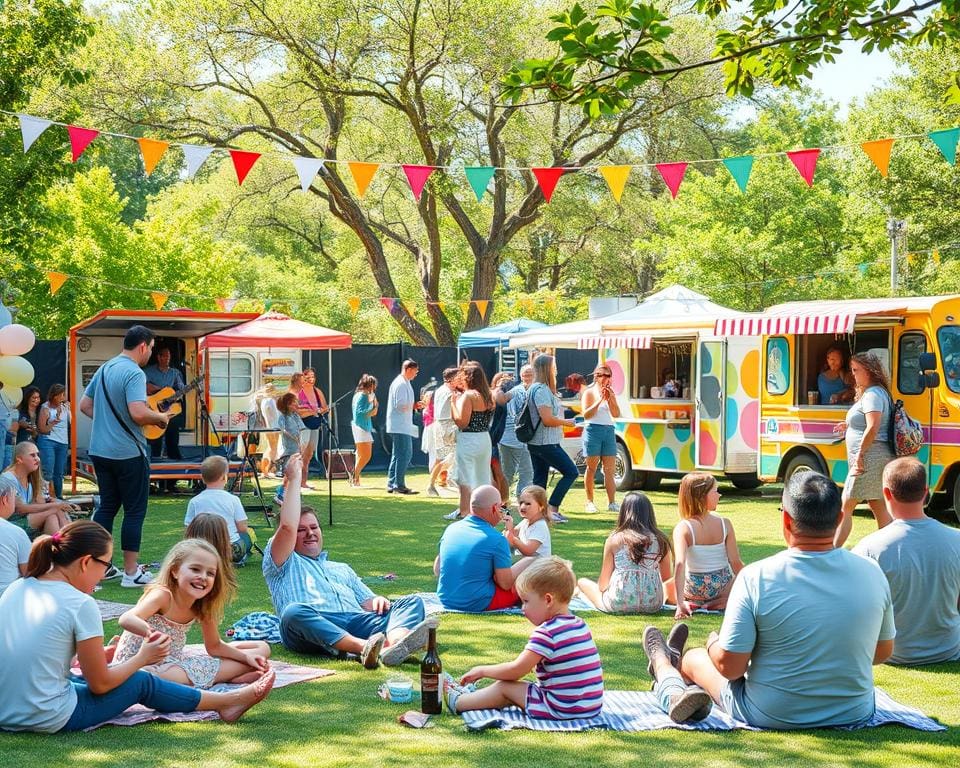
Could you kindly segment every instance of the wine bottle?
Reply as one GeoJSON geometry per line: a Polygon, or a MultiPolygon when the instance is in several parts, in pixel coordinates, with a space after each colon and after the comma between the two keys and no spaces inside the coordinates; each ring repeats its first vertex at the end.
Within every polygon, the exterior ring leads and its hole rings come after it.
{"type": "Polygon", "coordinates": [[[425,714],[440,714],[442,710],[442,685],[441,681],[442,665],[437,651],[436,640],[436,627],[430,627],[427,651],[421,662],[420,669],[421,701],[421,711],[425,714]]]}

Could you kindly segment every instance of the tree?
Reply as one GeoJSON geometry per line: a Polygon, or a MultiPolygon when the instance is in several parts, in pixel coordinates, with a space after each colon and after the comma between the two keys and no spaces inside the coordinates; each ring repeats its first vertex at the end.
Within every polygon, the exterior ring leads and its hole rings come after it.
{"type": "MultiPolygon", "coordinates": [[[[675,45],[675,21],[688,13],[688,4],[644,2],[640,0],[604,0],[590,13],[578,2],[569,10],[549,17],[557,24],[545,38],[558,46],[553,57],[527,59],[515,64],[504,80],[506,96],[516,104],[528,93],[542,93],[547,100],[581,104],[585,114],[594,119],[629,109],[639,90],[652,81],[669,82],[681,74],[722,65],[728,95],[751,95],[758,83],[767,80],[777,86],[795,87],[810,77],[813,68],[822,61],[833,62],[843,40],[857,40],[865,52],[898,46],[941,45],[960,39],[960,0],[920,1],[906,4],[891,0],[818,0],[790,3],[780,0],[749,0],[743,12],[731,18],[731,0],[695,0],[692,7],[710,21],[729,18],[729,27],[716,30],[714,51],[709,56],[684,56],[675,45]],[[665,5],[679,14],[671,20],[662,9],[665,5]]],[[[956,103],[960,103],[960,76],[955,71],[944,93],[956,103]]]]}
{"type": "MultiPolygon", "coordinates": [[[[83,103],[91,115],[129,129],[156,131],[178,139],[227,146],[243,140],[245,148],[280,151],[326,161],[309,191],[354,238],[381,297],[404,297],[404,273],[415,276],[409,287],[427,307],[422,320],[399,303],[393,317],[416,344],[454,343],[453,328],[442,303],[441,276],[444,269],[465,270],[470,299],[491,300],[497,291],[501,264],[522,233],[544,215],[544,196],[529,171],[508,175],[509,167],[554,166],[572,170],[601,163],[616,148],[656,132],[667,116],[684,113],[695,117],[720,94],[719,80],[708,72],[673,83],[652,83],[640,89],[630,107],[604,121],[589,121],[561,103],[530,111],[503,105],[497,81],[507,65],[535,45],[539,28],[527,2],[482,0],[340,1],[318,8],[290,0],[202,0],[200,8],[173,3],[139,2],[132,13],[111,24],[87,56],[99,72],[83,103]],[[360,199],[342,161],[385,158],[433,166],[468,165],[497,167],[490,194],[478,205],[462,183],[435,172],[416,206],[398,175],[382,173],[365,199],[360,199]]],[[[263,164],[248,182],[284,195],[298,185],[288,166],[263,164]]],[[[692,24],[680,37],[693,52],[709,39],[701,25],[692,24]]],[[[466,321],[467,329],[486,323],[474,305],[466,321]]],[[[324,238],[312,243],[314,258],[323,264],[324,238]]],[[[691,145],[673,136],[658,147],[691,145]]],[[[301,231],[288,220],[278,225],[301,231]]]]}

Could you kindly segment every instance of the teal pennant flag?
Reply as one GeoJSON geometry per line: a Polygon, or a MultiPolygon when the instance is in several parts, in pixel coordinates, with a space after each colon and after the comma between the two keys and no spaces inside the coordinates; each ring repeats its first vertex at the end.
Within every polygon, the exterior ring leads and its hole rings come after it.
{"type": "Polygon", "coordinates": [[[739,156],[741,157],[726,158],[722,161],[736,182],[742,193],[745,193],[751,172],[754,160],[753,156],[739,156]]]}
{"type": "Polygon", "coordinates": [[[464,169],[467,179],[479,202],[486,190],[489,183],[493,177],[495,172],[495,167],[484,166],[482,167],[467,167],[464,169]]]}
{"type": "Polygon", "coordinates": [[[950,129],[935,131],[928,134],[929,138],[934,142],[948,162],[952,165],[956,165],[956,160],[957,144],[960,139],[960,127],[956,127],[950,129]]]}

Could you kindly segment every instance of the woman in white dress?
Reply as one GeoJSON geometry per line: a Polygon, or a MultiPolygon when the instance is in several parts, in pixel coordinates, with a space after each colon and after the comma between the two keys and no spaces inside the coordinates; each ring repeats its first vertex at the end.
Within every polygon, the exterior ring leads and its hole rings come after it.
{"type": "Polygon", "coordinates": [[[490,465],[492,448],[489,432],[489,427],[495,406],[484,370],[478,362],[468,361],[462,365],[460,376],[463,392],[454,392],[452,400],[452,412],[454,421],[458,429],[455,457],[454,472],[460,495],[459,513],[462,518],[469,514],[470,494],[475,487],[492,483],[490,465]]]}

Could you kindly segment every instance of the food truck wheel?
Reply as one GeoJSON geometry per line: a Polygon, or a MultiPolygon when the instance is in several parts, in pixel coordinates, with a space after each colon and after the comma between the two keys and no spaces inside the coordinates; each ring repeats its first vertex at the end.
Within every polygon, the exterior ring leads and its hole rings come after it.
{"type": "Polygon", "coordinates": [[[735,474],[727,474],[727,478],[737,489],[744,490],[752,490],[758,488],[762,483],[755,473],[737,473],[735,474]]]}
{"type": "Polygon", "coordinates": [[[783,481],[784,485],[788,484],[793,475],[802,471],[812,471],[830,476],[829,475],[821,460],[815,455],[806,451],[802,451],[791,458],[787,465],[783,475],[783,481]]]}
{"type": "Polygon", "coordinates": [[[637,473],[633,471],[630,457],[625,445],[618,441],[617,444],[617,453],[614,472],[615,484],[617,490],[624,491],[633,489],[637,480],[637,473]]]}

